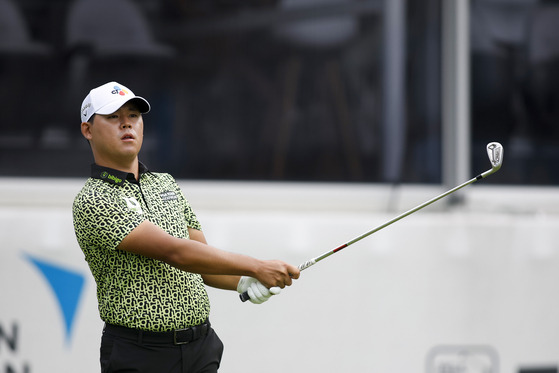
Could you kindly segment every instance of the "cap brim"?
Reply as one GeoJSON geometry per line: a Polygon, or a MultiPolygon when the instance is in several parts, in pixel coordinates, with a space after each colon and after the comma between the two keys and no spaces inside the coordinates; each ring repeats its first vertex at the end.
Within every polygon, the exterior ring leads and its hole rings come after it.
{"type": "Polygon", "coordinates": [[[97,114],[106,115],[111,114],[117,111],[121,107],[128,102],[134,102],[137,106],[140,113],[144,114],[150,112],[150,105],[147,100],[142,97],[138,96],[133,97],[122,101],[118,100],[114,101],[98,109],[95,113],[97,114]]]}

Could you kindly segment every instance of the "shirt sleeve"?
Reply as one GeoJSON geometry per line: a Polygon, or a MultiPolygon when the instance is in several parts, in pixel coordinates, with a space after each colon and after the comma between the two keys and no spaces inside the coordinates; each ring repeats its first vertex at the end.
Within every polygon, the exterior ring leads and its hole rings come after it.
{"type": "Polygon", "coordinates": [[[176,194],[178,195],[181,200],[184,207],[184,214],[188,229],[189,228],[195,229],[201,231],[202,227],[188,200],[186,198],[182,190],[176,181],[172,176],[167,174],[170,179],[174,185],[176,194]]]}
{"type": "Polygon", "coordinates": [[[185,211],[185,215],[187,222],[187,224],[188,228],[192,228],[201,231],[202,229],[201,225],[192,209],[192,208],[189,202],[185,198],[186,206],[185,211]]]}
{"type": "Polygon", "coordinates": [[[82,249],[92,249],[102,247],[111,250],[115,250],[124,238],[141,223],[146,219],[142,214],[127,207],[125,200],[117,196],[100,193],[93,193],[85,195],[81,195],[76,198],[73,205],[74,225],[75,230],[78,241],[82,249]]]}

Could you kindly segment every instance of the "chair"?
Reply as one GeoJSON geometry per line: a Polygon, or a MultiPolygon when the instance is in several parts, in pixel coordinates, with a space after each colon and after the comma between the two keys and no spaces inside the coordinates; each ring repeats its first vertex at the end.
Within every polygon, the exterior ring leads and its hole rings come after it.
{"type": "Polygon", "coordinates": [[[90,48],[95,57],[104,58],[124,55],[142,57],[170,57],[174,54],[172,49],[155,41],[148,24],[143,15],[133,2],[129,0],[76,0],[69,11],[67,26],[67,43],[70,48],[90,48]]]}
{"type": "Polygon", "coordinates": [[[0,53],[4,58],[6,55],[19,56],[47,56],[52,52],[50,47],[45,44],[38,42],[32,40],[30,34],[28,27],[22,13],[11,0],[0,0],[0,53]]]}
{"type": "MultiPolygon", "coordinates": [[[[275,29],[275,33],[276,37],[293,44],[305,48],[310,48],[319,50],[324,49],[332,49],[340,47],[344,45],[350,40],[355,37],[358,31],[358,22],[354,16],[346,15],[341,15],[337,16],[290,22],[275,29]]],[[[323,4],[342,3],[347,0],[282,0],[280,3],[280,8],[285,10],[302,8],[314,6],[319,6],[323,4]]]]}
{"type": "MultiPolygon", "coordinates": [[[[363,177],[356,136],[347,100],[340,62],[340,51],[358,36],[359,23],[355,16],[345,15],[336,16],[308,19],[288,22],[275,28],[273,34],[278,41],[286,46],[288,52],[283,78],[282,114],[276,131],[273,160],[273,177],[280,179],[285,176],[289,145],[294,139],[294,125],[297,117],[301,118],[303,109],[297,101],[304,96],[301,91],[305,86],[304,79],[310,78],[311,86],[324,82],[324,86],[332,101],[338,127],[338,131],[326,127],[327,120],[313,119],[318,123],[307,123],[312,141],[304,145],[311,155],[314,142],[321,153],[322,161],[329,163],[324,168],[332,168],[330,154],[324,154],[324,147],[331,151],[330,143],[339,133],[341,140],[340,145],[345,157],[351,179],[357,179],[363,177]],[[309,67],[308,74],[303,68],[309,67]]],[[[325,4],[339,3],[348,0],[284,0],[279,3],[280,9],[288,10],[315,7],[325,4]]]]}
{"type": "Polygon", "coordinates": [[[70,7],[66,27],[66,44],[69,54],[70,83],[73,87],[72,91],[83,97],[83,90],[93,84],[101,84],[108,80],[118,78],[122,82],[133,80],[137,81],[146,79],[160,69],[154,69],[158,62],[167,61],[174,56],[174,49],[156,41],[145,17],[134,3],[130,0],[77,0],[70,7]]]}

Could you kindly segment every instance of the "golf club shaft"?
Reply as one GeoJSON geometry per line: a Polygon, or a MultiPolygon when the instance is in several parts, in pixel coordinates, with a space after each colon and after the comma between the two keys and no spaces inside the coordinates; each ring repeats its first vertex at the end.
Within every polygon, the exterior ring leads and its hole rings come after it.
{"type": "Polygon", "coordinates": [[[297,266],[302,271],[335,253],[355,243],[392,224],[441,199],[453,193],[466,186],[471,184],[484,177],[482,174],[458,186],[413,208],[405,212],[375,228],[343,244],[336,248],[297,266]]]}
{"type": "MultiPolygon", "coordinates": [[[[299,270],[302,271],[330,256],[355,243],[388,226],[445,197],[471,184],[492,174],[500,169],[502,162],[502,146],[498,143],[491,143],[487,145],[488,155],[493,166],[492,168],[465,182],[407,211],[401,214],[387,222],[341,245],[336,248],[303,263],[298,266],[299,270]]],[[[250,297],[246,291],[240,295],[240,299],[244,302],[250,299],[250,297]]]]}
{"type": "MultiPolygon", "coordinates": [[[[475,182],[491,174],[493,170],[489,170],[481,174],[456,187],[449,190],[405,212],[367,232],[321,255],[311,259],[299,265],[298,268],[302,271],[330,256],[355,243],[392,224],[441,199],[475,182]]],[[[244,302],[250,298],[247,292],[245,292],[240,295],[241,300],[244,302]]]]}

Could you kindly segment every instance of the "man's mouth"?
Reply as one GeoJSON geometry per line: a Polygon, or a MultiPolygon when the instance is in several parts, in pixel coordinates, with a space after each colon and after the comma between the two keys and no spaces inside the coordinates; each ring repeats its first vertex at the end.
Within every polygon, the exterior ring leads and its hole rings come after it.
{"type": "Polygon", "coordinates": [[[124,134],[126,135],[122,136],[121,140],[125,140],[123,141],[130,140],[134,140],[134,136],[130,134],[124,134]]]}

